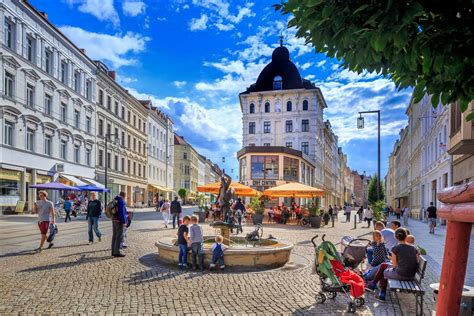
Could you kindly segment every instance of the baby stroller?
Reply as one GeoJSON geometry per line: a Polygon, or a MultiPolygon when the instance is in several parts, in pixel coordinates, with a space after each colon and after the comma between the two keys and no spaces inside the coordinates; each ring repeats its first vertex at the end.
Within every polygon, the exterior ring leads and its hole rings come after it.
{"type": "Polygon", "coordinates": [[[343,258],[343,262],[344,266],[353,269],[357,269],[362,263],[366,258],[366,249],[368,245],[369,245],[371,241],[367,239],[356,238],[349,236],[344,236],[341,240],[341,253],[343,258]]]}
{"type": "Polygon", "coordinates": [[[348,313],[355,313],[357,307],[361,307],[365,302],[364,298],[365,286],[363,279],[358,274],[351,270],[344,267],[342,259],[332,242],[324,240],[325,235],[322,236],[322,242],[318,245],[314,242],[318,238],[318,234],[311,239],[315,250],[315,257],[314,270],[320,279],[322,290],[316,294],[316,302],[320,304],[324,303],[327,298],[334,299],[338,292],[343,293],[348,299],[348,313]]]}

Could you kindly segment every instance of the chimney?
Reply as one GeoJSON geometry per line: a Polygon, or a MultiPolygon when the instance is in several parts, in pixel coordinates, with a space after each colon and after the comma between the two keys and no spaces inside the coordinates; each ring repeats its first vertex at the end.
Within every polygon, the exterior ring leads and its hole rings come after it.
{"type": "Polygon", "coordinates": [[[87,53],[85,49],[84,48],[80,48],[80,51],[85,55],[87,55],[87,53]]]}
{"type": "Polygon", "coordinates": [[[108,71],[108,73],[109,77],[111,77],[115,82],[116,76],[116,72],[114,71],[108,71]]]}
{"type": "Polygon", "coordinates": [[[40,12],[41,15],[47,20],[48,20],[48,14],[45,12],[40,12]]]}

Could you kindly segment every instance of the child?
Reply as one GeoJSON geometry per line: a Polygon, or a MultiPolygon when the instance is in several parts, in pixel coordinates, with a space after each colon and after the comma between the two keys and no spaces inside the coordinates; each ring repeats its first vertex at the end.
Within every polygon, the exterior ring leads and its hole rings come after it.
{"type": "Polygon", "coordinates": [[[177,235],[178,237],[178,242],[177,240],[179,251],[179,262],[178,266],[180,270],[188,268],[187,267],[187,262],[188,244],[190,240],[188,235],[189,233],[188,225],[190,220],[190,216],[184,216],[183,221],[183,223],[179,226],[177,235]]]}
{"type": "Polygon", "coordinates": [[[406,238],[405,242],[408,244],[414,245],[415,247],[415,237],[412,235],[408,235],[406,238]]]}
{"type": "Polygon", "coordinates": [[[370,267],[367,270],[364,274],[365,281],[372,280],[376,273],[380,264],[386,262],[388,255],[385,244],[383,241],[382,234],[377,230],[372,233],[373,242],[372,240],[371,245],[371,251],[368,251],[368,258],[369,262],[368,263],[370,267]]]}
{"type": "Polygon", "coordinates": [[[222,236],[219,235],[214,238],[216,242],[212,245],[211,249],[212,253],[212,259],[209,270],[212,270],[215,266],[217,262],[218,260],[219,262],[221,271],[225,268],[224,261],[224,251],[226,248],[226,246],[222,244],[223,240],[222,236]]]}
{"type": "Polygon", "coordinates": [[[127,221],[124,225],[123,230],[122,239],[120,247],[122,249],[126,249],[127,247],[125,243],[126,238],[127,240],[128,232],[128,228],[130,227],[133,217],[133,212],[131,212],[127,210],[127,221]]]}
{"type": "Polygon", "coordinates": [[[243,232],[242,225],[242,221],[243,213],[241,209],[237,209],[235,212],[235,216],[237,220],[237,235],[239,232],[243,232]]]}
{"type": "Polygon", "coordinates": [[[201,270],[204,270],[203,261],[204,258],[202,249],[203,237],[203,232],[202,227],[198,225],[198,217],[194,215],[191,218],[191,225],[189,228],[189,232],[190,238],[189,238],[192,255],[192,261],[193,269],[196,270],[197,268],[197,258],[199,258],[199,265],[201,270]]]}

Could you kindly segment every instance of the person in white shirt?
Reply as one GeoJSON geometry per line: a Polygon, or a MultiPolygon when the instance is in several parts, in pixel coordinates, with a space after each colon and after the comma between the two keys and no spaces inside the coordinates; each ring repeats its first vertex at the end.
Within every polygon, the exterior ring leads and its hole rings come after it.
{"type": "Polygon", "coordinates": [[[165,199],[160,209],[160,210],[162,214],[164,223],[164,227],[166,228],[169,226],[167,226],[169,221],[170,213],[170,205],[169,200],[165,199]]]}
{"type": "Polygon", "coordinates": [[[365,210],[364,219],[364,221],[366,221],[368,225],[367,228],[369,228],[371,227],[371,223],[373,218],[373,212],[370,206],[365,210]]]}
{"type": "Polygon", "coordinates": [[[410,209],[407,207],[405,207],[403,213],[403,222],[404,226],[407,226],[408,224],[408,219],[410,215],[410,209]]]}

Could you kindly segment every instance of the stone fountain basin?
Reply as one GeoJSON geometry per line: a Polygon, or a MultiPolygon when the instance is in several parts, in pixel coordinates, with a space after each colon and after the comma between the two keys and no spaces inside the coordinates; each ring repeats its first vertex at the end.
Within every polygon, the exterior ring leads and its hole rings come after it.
{"type": "MultiPolygon", "coordinates": [[[[265,269],[282,267],[288,262],[293,248],[293,244],[286,242],[281,242],[271,239],[262,239],[260,245],[257,241],[254,248],[252,242],[245,246],[245,241],[243,237],[232,237],[231,240],[236,241],[242,245],[233,245],[225,250],[224,257],[225,265],[230,267],[265,268],[265,269]]],[[[176,244],[176,238],[172,237],[162,237],[155,244],[158,249],[158,255],[161,260],[167,263],[178,265],[178,247],[176,244]]],[[[205,254],[204,261],[207,267],[210,263],[212,256],[210,249],[215,236],[204,236],[204,252],[205,254]]],[[[189,249],[188,259],[188,263],[191,263],[190,251],[189,249]]]]}

